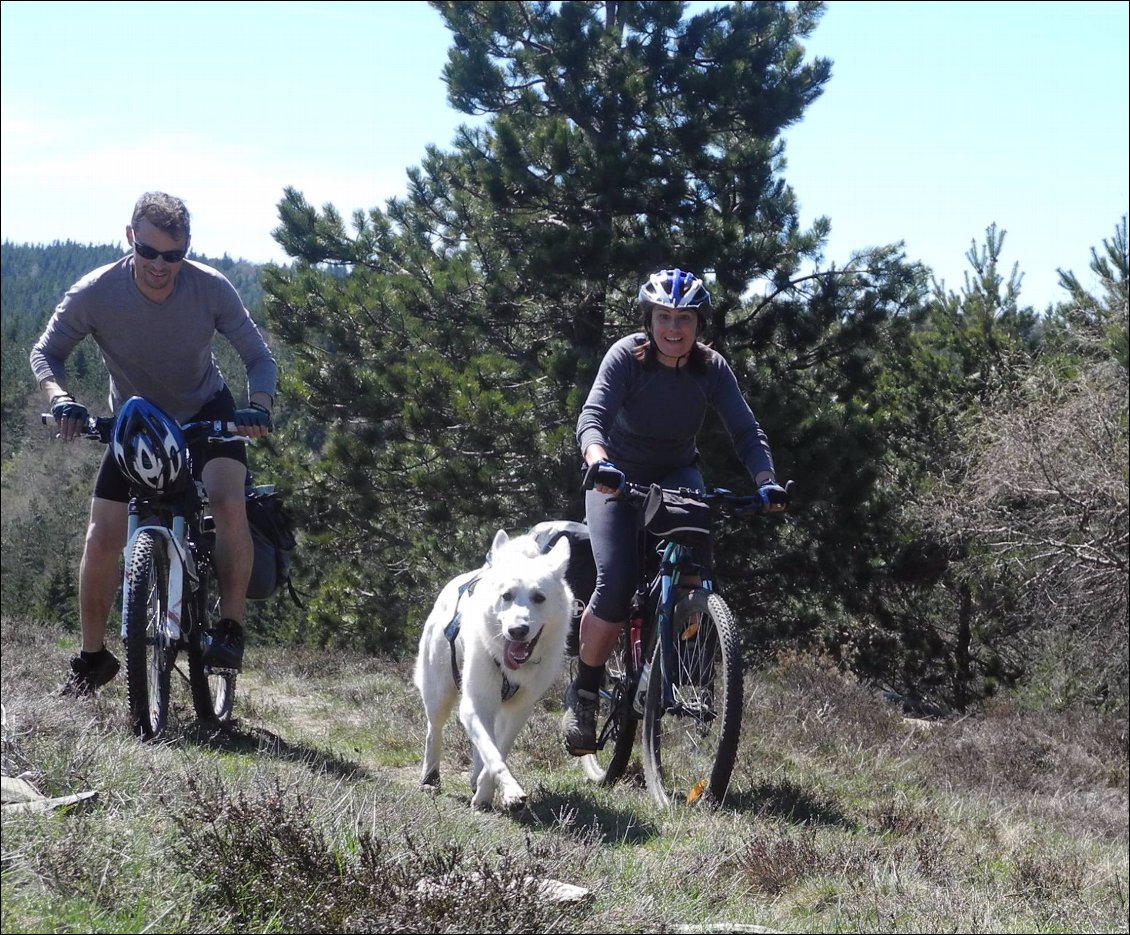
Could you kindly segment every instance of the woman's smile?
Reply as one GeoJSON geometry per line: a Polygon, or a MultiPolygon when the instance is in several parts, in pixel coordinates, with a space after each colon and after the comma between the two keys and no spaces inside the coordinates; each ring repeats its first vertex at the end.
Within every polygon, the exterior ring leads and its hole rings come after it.
{"type": "Polygon", "coordinates": [[[653,314],[652,331],[656,346],[656,351],[662,356],[676,360],[690,353],[697,335],[698,316],[696,311],[657,308],[653,314]]]}

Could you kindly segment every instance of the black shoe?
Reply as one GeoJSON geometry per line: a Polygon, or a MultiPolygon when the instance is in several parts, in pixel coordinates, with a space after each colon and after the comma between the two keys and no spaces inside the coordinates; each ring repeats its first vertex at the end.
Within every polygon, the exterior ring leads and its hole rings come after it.
{"type": "Polygon", "coordinates": [[[91,695],[98,689],[113,679],[121,667],[116,657],[104,647],[100,652],[93,654],[78,653],[70,659],[71,674],[60,691],[62,695],[79,697],[91,695]]]}
{"type": "Polygon", "coordinates": [[[231,669],[239,670],[242,666],[244,648],[243,627],[235,621],[225,618],[217,622],[206,637],[206,643],[202,658],[205,664],[214,668],[231,669]]]}
{"type": "Polygon", "coordinates": [[[599,696],[586,690],[578,689],[571,683],[568,687],[565,698],[565,712],[562,719],[562,729],[565,748],[571,756],[582,756],[596,752],[596,718],[599,696]]]}

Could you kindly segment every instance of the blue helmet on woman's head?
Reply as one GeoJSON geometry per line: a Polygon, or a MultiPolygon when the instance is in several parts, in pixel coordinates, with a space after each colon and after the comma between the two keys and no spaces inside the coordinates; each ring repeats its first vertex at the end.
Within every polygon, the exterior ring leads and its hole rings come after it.
{"type": "Polygon", "coordinates": [[[136,396],[130,398],[121,408],[115,421],[111,443],[114,458],[117,465],[128,479],[139,486],[160,492],[171,492],[188,481],[190,473],[187,441],[178,423],[159,407],[145,399],[136,396]]]}
{"type": "Polygon", "coordinates": [[[675,268],[661,270],[652,274],[640,288],[638,295],[638,302],[641,314],[641,324],[649,335],[651,327],[651,310],[655,308],[694,310],[698,314],[700,332],[707,326],[706,313],[710,306],[711,298],[701,279],[691,272],[675,268]]]}
{"type": "Polygon", "coordinates": [[[661,270],[652,274],[639,290],[638,299],[641,307],[656,306],[672,309],[696,309],[701,315],[710,305],[710,296],[703,283],[694,273],[675,268],[661,270]]]}

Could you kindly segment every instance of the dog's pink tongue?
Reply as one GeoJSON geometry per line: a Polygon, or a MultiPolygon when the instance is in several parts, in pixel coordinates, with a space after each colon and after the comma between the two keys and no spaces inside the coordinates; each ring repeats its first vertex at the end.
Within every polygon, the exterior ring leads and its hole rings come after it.
{"type": "Polygon", "coordinates": [[[530,644],[527,642],[520,642],[507,640],[504,649],[504,661],[507,667],[511,669],[517,669],[529,658],[530,652],[530,644]]]}

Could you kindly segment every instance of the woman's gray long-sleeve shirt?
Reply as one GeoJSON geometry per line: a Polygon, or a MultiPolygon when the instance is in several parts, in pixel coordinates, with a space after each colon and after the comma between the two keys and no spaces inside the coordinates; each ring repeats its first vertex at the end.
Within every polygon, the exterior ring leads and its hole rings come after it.
{"type": "Polygon", "coordinates": [[[582,453],[595,442],[604,446],[612,462],[632,479],[651,478],[695,463],[698,457],[697,438],[709,406],[717,410],[748,473],[758,483],[775,475],[769,442],[741,392],[731,367],[719,354],[710,351],[705,373],[660,366],[646,368],[633,356],[633,350],[648,339],[638,332],[615,342],[604,357],[577,423],[577,437],[582,453]]]}
{"type": "Polygon", "coordinates": [[[114,411],[134,394],[151,400],[179,421],[188,420],[226,384],[213,356],[213,337],[219,332],[231,342],[247,369],[248,393],[262,392],[276,394],[277,363],[235,289],[223,274],[205,265],[186,260],[177,277],[172,294],[161,304],[148,299],[138,288],[133,277],[132,255],[95,270],[75,284],[62,299],[29,357],[37,381],[52,378],[66,385],[66,359],[87,335],[97,343],[110,376],[110,405],[114,411]]]}

